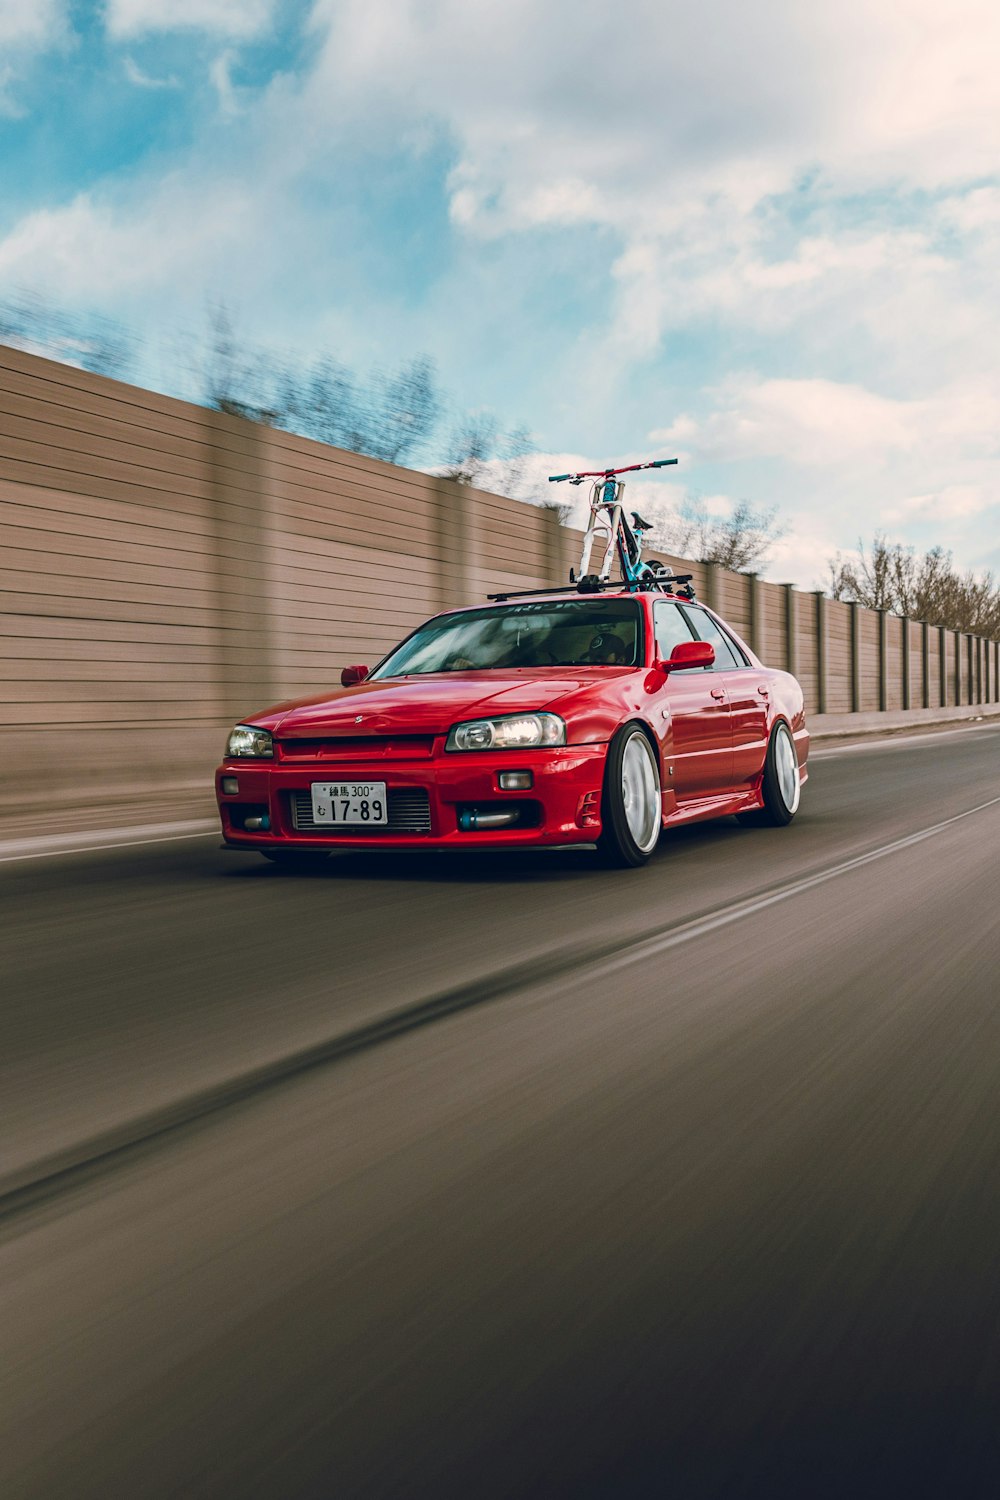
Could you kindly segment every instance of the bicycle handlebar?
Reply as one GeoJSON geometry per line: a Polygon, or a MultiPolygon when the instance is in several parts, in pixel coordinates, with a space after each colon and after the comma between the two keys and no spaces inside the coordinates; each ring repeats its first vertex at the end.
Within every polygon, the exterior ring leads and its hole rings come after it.
{"type": "Polygon", "coordinates": [[[639,470],[654,469],[677,464],[679,459],[671,458],[624,466],[616,469],[611,468],[604,471],[587,471],[553,476],[549,476],[549,482],[558,482],[569,481],[573,483],[580,483],[586,478],[591,477],[602,479],[609,479],[620,473],[631,472],[639,470]]]}

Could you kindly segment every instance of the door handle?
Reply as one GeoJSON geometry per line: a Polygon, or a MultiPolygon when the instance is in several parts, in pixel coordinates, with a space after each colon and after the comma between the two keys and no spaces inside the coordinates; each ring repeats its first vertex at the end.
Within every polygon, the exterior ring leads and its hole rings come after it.
{"type": "Polygon", "coordinates": [[[726,695],[724,689],[720,688],[714,688],[709,690],[712,697],[719,700],[724,700],[726,695]]]}
{"type": "Polygon", "coordinates": [[[760,685],[757,690],[760,695],[766,698],[769,697],[769,690],[767,687],[760,685]]]}

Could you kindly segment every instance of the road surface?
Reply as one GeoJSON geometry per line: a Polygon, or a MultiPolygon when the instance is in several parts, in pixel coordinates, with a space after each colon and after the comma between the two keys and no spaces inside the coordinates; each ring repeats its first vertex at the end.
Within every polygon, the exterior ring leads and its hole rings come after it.
{"type": "Polygon", "coordinates": [[[211,838],[0,866],[4,959],[0,1043],[0,1494],[6,1497],[681,1496],[995,1495],[1000,1489],[1000,901],[1000,730],[973,726],[953,733],[827,751],[815,760],[799,818],[788,830],[745,830],[729,819],[671,836],[645,871],[603,873],[584,852],[470,858],[343,856],[305,877],[219,851],[211,838]]]}

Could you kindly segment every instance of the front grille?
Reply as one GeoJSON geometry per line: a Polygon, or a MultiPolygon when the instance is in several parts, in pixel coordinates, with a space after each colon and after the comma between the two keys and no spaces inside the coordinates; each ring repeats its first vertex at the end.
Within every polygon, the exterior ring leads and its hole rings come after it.
{"type": "MultiPolygon", "coordinates": [[[[334,831],[350,837],[361,835],[375,837],[389,833],[431,833],[429,797],[426,788],[387,788],[388,820],[386,825],[372,827],[361,824],[344,826],[334,831]]],[[[331,831],[328,825],[317,825],[313,817],[311,792],[307,790],[290,792],[290,804],[292,827],[299,832],[321,832],[329,838],[331,831]]]]}
{"type": "Polygon", "coordinates": [[[434,739],[433,735],[345,736],[330,738],[289,738],[275,742],[276,758],[286,762],[304,761],[392,759],[427,759],[433,755],[434,739]]]}

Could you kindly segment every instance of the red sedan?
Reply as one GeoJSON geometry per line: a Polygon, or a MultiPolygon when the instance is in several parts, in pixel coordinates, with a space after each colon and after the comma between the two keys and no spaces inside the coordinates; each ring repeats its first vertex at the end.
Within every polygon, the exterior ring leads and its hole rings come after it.
{"type": "Polygon", "coordinates": [[[308,864],[338,849],[488,848],[593,844],[614,864],[640,866],[652,854],[663,828],[720,815],[787,825],[797,812],[809,748],[801,688],[791,675],[764,667],[745,643],[711,610],[683,597],[609,590],[598,594],[540,593],[438,615],[417,629],[374,668],[346,667],[342,689],[270,708],[233,729],[215,782],[226,844],[287,864],[308,864]]]}

